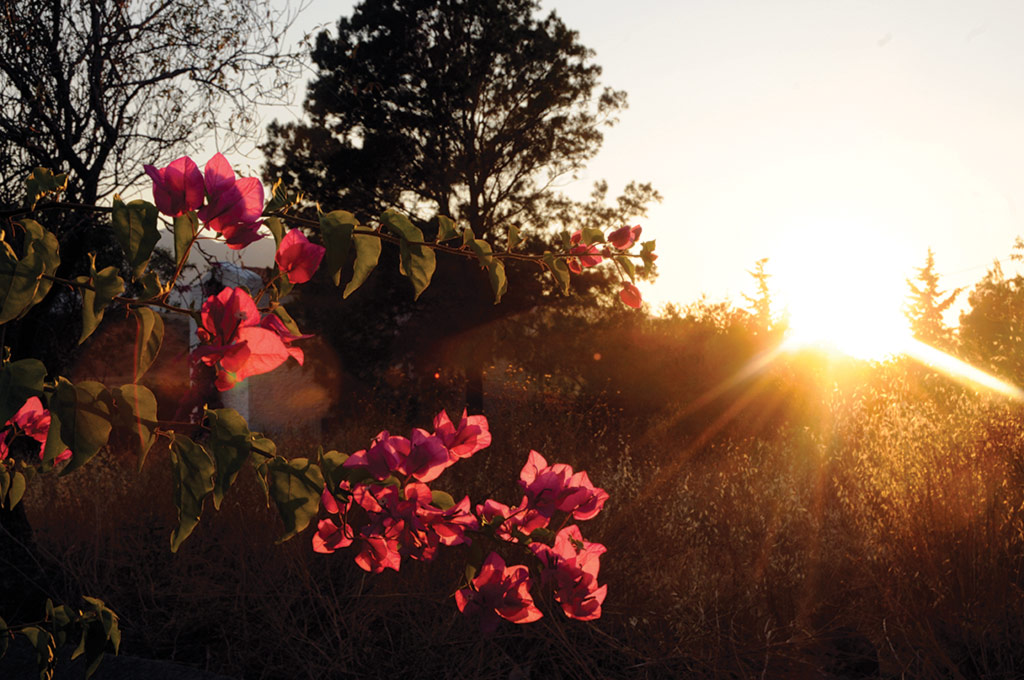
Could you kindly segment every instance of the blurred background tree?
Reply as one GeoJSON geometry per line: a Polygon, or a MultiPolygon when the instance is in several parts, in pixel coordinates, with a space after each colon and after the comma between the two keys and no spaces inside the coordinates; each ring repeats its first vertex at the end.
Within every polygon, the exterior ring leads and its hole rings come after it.
{"type": "MultiPolygon", "coordinates": [[[[1024,304],[1024,276],[1018,274],[1009,278],[1005,273],[997,260],[993,266],[968,294],[969,309],[960,315],[959,338],[963,355],[967,361],[1019,385],[1024,385],[1024,304]]],[[[1021,254],[1024,250],[1019,239],[1015,251],[1021,254]]]]}

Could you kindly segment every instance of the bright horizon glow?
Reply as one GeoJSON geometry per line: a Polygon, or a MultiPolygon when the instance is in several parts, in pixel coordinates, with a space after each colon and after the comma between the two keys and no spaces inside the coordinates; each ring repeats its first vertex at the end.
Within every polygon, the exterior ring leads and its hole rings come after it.
{"type": "Polygon", "coordinates": [[[903,250],[899,243],[883,234],[850,225],[833,223],[832,228],[820,227],[790,230],[780,242],[777,256],[768,259],[766,270],[771,276],[768,282],[769,288],[788,322],[789,331],[786,345],[792,348],[811,346],[837,351],[859,359],[877,360],[906,351],[911,333],[902,309],[907,288],[905,270],[912,268],[907,261],[900,261],[903,250]]]}

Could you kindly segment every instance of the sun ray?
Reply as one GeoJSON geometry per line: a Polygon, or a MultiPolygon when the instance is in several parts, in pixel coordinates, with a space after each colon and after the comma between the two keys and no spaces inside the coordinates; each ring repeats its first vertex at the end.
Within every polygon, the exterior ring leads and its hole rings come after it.
{"type": "Polygon", "coordinates": [[[951,355],[912,338],[908,338],[905,342],[904,353],[921,362],[964,384],[975,388],[980,387],[1018,401],[1024,401],[1024,391],[1019,387],[985,372],[951,355]]]}

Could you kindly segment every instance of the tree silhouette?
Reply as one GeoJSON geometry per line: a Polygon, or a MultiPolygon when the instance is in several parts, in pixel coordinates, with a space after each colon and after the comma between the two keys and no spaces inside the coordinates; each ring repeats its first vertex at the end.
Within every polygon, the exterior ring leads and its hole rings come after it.
{"type": "MultiPolygon", "coordinates": [[[[605,127],[626,104],[625,92],[600,87],[601,68],[592,62],[593,55],[554,13],[538,18],[539,4],[532,0],[391,0],[361,3],[337,23],[335,35],[319,34],[312,55],[319,73],[309,86],[305,106],[309,122],[270,125],[264,176],[305,194],[307,205],[342,206],[365,221],[392,207],[406,211],[429,238],[437,229],[436,215],[447,215],[500,247],[514,225],[521,231],[520,251],[539,252],[556,239],[558,231],[594,226],[607,230],[645,213],[648,202],[661,199],[649,184],[631,183],[617,200],[609,203],[607,183],[598,182],[589,201],[573,201],[555,191],[556,181],[577,173],[600,149],[605,127]]],[[[549,305],[562,298],[541,292],[540,271],[509,266],[510,290],[497,307],[485,287],[467,286],[465,282],[485,278],[474,262],[440,262],[430,289],[411,307],[407,281],[396,275],[397,263],[384,263],[356,298],[340,302],[338,294],[311,286],[302,294],[322,305],[327,298],[344,311],[331,319],[308,315],[342,356],[351,358],[365,374],[404,364],[413,353],[434,363],[453,360],[471,381],[471,407],[480,409],[478,394],[482,366],[495,352],[494,322],[539,304],[549,305]]],[[[576,276],[574,287],[601,285],[602,275],[576,276]]]]}
{"type": "Polygon", "coordinates": [[[931,346],[941,349],[949,349],[953,341],[952,330],[943,322],[943,315],[952,305],[962,290],[958,288],[948,293],[939,290],[939,276],[935,271],[934,253],[929,247],[924,267],[917,268],[918,275],[912,280],[907,278],[907,284],[910,290],[904,312],[910,324],[915,338],[931,346]]]}
{"type": "Polygon", "coordinates": [[[198,0],[189,3],[136,0],[0,0],[0,205],[20,201],[25,178],[36,165],[71,173],[68,199],[89,203],[140,178],[143,163],[159,163],[171,156],[195,149],[203,133],[215,129],[246,137],[255,130],[254,104],[279,100],[286,84],[296,76],[279,43],[290,20],[287,9],[275,9],[269,0],[198,0]]]}
{"type": "Polygon", "coordinates": [[[747,272],[754,278],[757,285],[757,290],[754,296],[743,294],[744,299],[750,304],[753,317],[759,330],[766,332],[772,330],[774,324],[771,311],[772,302],[768,282],[771,276],[764,270],[769,258],[760,258],[755,264],[755,269],[747,272]]]}
{"type": "Polygon", "coordinates": [[[325,32],[318,35],[312,56],[319,75],[309,85],[305,107],[311,122],[270,125],[265,177],[283,180],[324,205],[345,205],[371,216],[390,206],[424,218],[440,213],[465,222],[478,237],[489,237],[510,224],[545,227],[551,219],[554,181],[579,171],[598,151],[604,138],[600,127],[614,123],[616,114],[626,106],[626,93],[598,86],[601,68],[591,62],[593,55],[554,13],[537,19],[538,3],[531,0],[394,0],[357,4],[352,16],[339,19],[335,38],[325,32]]]}

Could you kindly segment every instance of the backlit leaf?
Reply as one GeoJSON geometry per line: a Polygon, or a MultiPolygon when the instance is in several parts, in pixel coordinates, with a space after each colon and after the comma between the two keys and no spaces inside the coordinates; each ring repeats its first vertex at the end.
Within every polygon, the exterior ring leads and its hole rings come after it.
{"type": "Polygon", "coordinates": [[[568,296],[570,283],[570,276],[567,264],[564,259],[555,257],[549,250],[543,254],[543,259],[564,294],[568,296]]]}
{"type": "Polygon", "coordinates": [[[343,291],[343,299],[347,297],[361,286],[378,263],[381,250],[380,240],[377,236],[362,235],[358,232],[365,230],[358,227],[353,236],[353,241],[356,251],[353,275],[343,291]]]}
{"type": "Polygon", "coordinates": [[[178,524],[171,536],[171,550],[175,553],[182,543],[191,533],[200,520],[205,498],[214,488],[215,463],[205,449],[199,444],[186,437],[176,434],[170,448],[170,458],[173,472],[175,505],[178,509],[178,524]]]}
{"type": "Polygon", "coordinates": [[[126,204],[116,194],[113,200],[113,210],[111,222],[115,238],[124,250],[132,270],[133,279],[138,278],[145,269],[160,236],[157,225],[158,211],[155,205],[142,200],[134,200],[126,204]]]}
{"type": "Polygon", "coordinates": [[[342,269],[347,262],[353,239],[353,234],[358,222],[352,213],[338,210],[319,215],[321,234],[326,252],[320,268],[332,279],[336,286],[340,286],[340,275],[342,269]]]}
{"type": "Polygon", "coordinates": [[[5,364],[0,372],[0,423],[4,423],[11,419],[30,397],[43,397],[43,384],[46,374],[46,369],[42,362],[36,359],[23,359],[5,364]]]}
{"type": "Polygon", "coordinates": [[[67,190],[68,173],[55,174],[48,168],[36,167],[26,180],[26,190],[25,207],[31,211],[40,200],[50,194],[54,194],[67,190]]]}
{"type": "Polygon", "coordinates": [[[136,321],[136,332],[134,380],[137,382],[153,363],[161,347],[164,333],[164,323],[161,316],[148,307],[138,307],[131,310],[136,321]]]}
{"type": "Polygon", "coordinates": [[[239,472],[250,455],[251,445],[251,434],[245,420],[236,410],[226,408],[206,411],[207,424],[210,429],[210,438],[206,443],[213,456],[216,466],[216,477],[213,492],[214,508],[219,509],[224,496],[237,477],[239,472]]]}
{"type": "Polygon", "coordinates": [[[407,217],[396,211],[388,209],[380,217],[381,222],[401,238],[400,245],[400,272],[410,280],[414,289],[414,299],[418,298],[429,285],[436,266],[436,256],[432,249],[420,244],[424,241],[422,231],[413,225],[407,217]]]}
{"type": "Polygon", "coordinates": [[[456,231],[454,222],[451,218],[442,215],[438,215],[438,229],[437,242],[441,243],[448,240],[454,239],[459,237],[459,233],[456,231]]]}
{"type": "Polygon", "coordinates": [[[174,218],[173,224],[176,265],[180,268],[184,260],[187,256],[198,232],[198,219],[196,213],[192,211],[174,218]]]}
{"type": "Polygon", "coordinates": [[[71,448],[72,457],[60,474],[65,475],[87,463],[107,443],[112,427],[111,395],[103,385],[94,381],[84,381],[73,385],[63,378],[59,378],[54,394],[50,397],[51,426],[48,435],[44,460],[51,461],[65,448],[71,448]],[[54,421],[58,422],[59,436],[55,437],[54,421]],[[56,449],[51,446],[51,437],[55,442],[56,449]]]}
{"type": "Polygon", "coordinates": [[[95,331],[102,319],[106,308],[112,301],[116,297],[124,293],[124,282],[117,272],[117,267],[109,266],[98,272],[95,268],[95,255],[90,253],[90,277],[81,276],[76,278],[79,283],[88,284],[92,288],[82,288],[83,305],[82,310],[82,333],[79,339],[79,345],[95,331]]]}
{"type": "Polygon", "coordinates": [[[290,460],[278,457],[270,460],[267,464],[269,493],[276,506],[285,526],[285,534],[278,539],[278,543],[285,541],[305,529],[318,512],[324,481],[320,468],[313,462],[305,458],[298,458],[290,460]]]}
{"type": "Polygon", "coordinates": [[[128,384],[112,390],[116,412],[114,423],[117,428],[126,432],[138,460],[138,469],[141,470],[146,456],[156,439],[154,431],[157,421],[157,401],[152,392],[144,386],[136,384],[128,384]]]}

